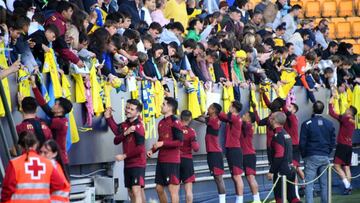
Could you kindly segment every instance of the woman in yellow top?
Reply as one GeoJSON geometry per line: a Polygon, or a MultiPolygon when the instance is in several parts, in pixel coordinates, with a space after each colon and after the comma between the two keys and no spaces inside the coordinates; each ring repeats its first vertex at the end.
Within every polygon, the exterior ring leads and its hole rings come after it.
{"type": "Polygon", "coordinates": [[[174,22],[180,22],[183,26],[186,29],[188,25],[188,17],[186,8],[186,4],[185,0],[171,0],[167,1],[164,11],[164,14],[165,18],[170,19],[174,19],[174,22]]]}

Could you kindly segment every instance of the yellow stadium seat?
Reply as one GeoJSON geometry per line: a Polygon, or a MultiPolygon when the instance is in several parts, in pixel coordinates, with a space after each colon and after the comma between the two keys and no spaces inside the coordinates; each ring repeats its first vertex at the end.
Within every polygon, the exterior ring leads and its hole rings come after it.
{"type": "Polygon", "coordinates": [[[357,40],[351,39],[342,39],[341,42],[349,43],[354,44],[358,43],[355,41],[357,40]]]}
{"type": "Polygon", "coordinates": [[[321,12],[319,11],[321,11],[320,6],[320,2],[318,1],[309,1],[306,3],[305,10],[305,16],[308,17],[320,17],[321,12]]]}
{"type": "Polygon", "coordinates": [[[332,0],[328,1],[324,1],[322,4],[321,11],[322,9],[322,16],[325,17],[337,17],[337,4],[335,0],[332,0]]]}
{"type": "Polygon", "coordinates": [[[358,43],[354,44],[353,45],[353,52],[356,54],[360,54],[360,44],[358,43]]]}
{"type": "Polygon", "coordinates": [[[352,17],[348,17],[347,16],[346,21],[352,23],[353,22],[360,21],[360,17],[356,16],[352,17]]]}
{"type": "Polygon", "coordinates": [[[360,21],[353,21],[352,24],[352,37],[355,38],[360,38],[360,21]]]}
{"type": "Polygon", "coordinates": [[[336,38],[335,33],[335,28],[336,24],[334,22],[330,22],[328,23],[329,31],[329,38],[331,39],[335,39],[336,38]]]}
{"type": "Polygon", "coordinates": [[[344,18],[330,18],[329,20],[332,22],[336,23],[340,22],[344,22],[348,21],[344,18]]]}
{"type": "Polygon", "coordinates": [[[353,0],[341,0],[338,5],[339,9],[338,10],[338,16],[340,17],[344,17],[353,16],[354,6],[353,0]]]}
{"type": "Polygon", "coordinates": [[[336,26],[336,38],[340,39],[347,38],[351,38],[351,23],[349,22],[338,22],[336,26]]]}

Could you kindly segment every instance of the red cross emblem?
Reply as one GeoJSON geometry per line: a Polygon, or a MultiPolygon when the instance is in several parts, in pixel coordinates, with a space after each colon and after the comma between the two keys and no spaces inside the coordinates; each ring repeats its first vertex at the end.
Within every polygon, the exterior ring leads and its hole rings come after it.
{"type": "Polygon", "coordinates": [[[46,170],[46,165],[40,161],[41,160],[37,157],[30,157],[29,160],[29,162],[25,163],[25,172],[26,174],[30,174],[31,178],[31,179],[36,180],[40,180],[41,176],[45,174],[46,170]]]}

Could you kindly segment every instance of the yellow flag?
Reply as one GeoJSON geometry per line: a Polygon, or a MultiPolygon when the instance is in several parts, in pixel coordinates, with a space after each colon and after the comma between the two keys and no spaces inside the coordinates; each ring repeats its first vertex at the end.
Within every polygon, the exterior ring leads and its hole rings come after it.
{"type": "Polygon", "coordinates": [[[51,47],[50,50],[50,51],[45,53],[44,68],[43,70],[48,69],[50,73],[50,75],[52,82],[55,99],[63,96],[62,92],[62,88],[61,86],[58,72],[55,58],[54,57],[54,51],[51,47]]]}
{"type": "Polygon", "coordinates": [[[74,77],[75,85],[75,102],[78,103],[82,103],[86,102],[85,89],[83,78],[81,74],[72,74],[73,79],[74,77]]]}

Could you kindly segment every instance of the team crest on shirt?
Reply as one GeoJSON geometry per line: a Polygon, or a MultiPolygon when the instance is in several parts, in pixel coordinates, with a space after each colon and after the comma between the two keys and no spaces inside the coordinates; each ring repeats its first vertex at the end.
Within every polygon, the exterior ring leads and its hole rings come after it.
{"type": "Polygon", "coordinates": [[[30,175],[32,180],[40,180],[42,175],[44,175],[46,171],[46,165],[40,161],[39,157],[30,157],[29,160],[29,162],[25,163],[25,174],[29,174],[30,175]]]}
{"type": "Polygon", "coordinates": [[[31,124],[27,124],[27,127],[25,127],[29,130],[34,128],[33,127],[31,124]]]}
{"type": "Polygon", "coordinates": [[[166,180],[168,183],[170,179],[170,177],[167,177],[166,180]]]}
{"type": "Polygon", "coordinates": [[[183,133],[186,134],[188,133],[188,130],[183,130],[183,133]]]}
{"type": "Polygon", "coordinates": [[[167,138],[169,137],[169,134],[165,134],[164,137],[167,138]]]}
{"type": "Polygon", "coordinates": [[[138,181],[136,177],[134,180],[135,185],[136,184],[137,184],[138,181]]]}

